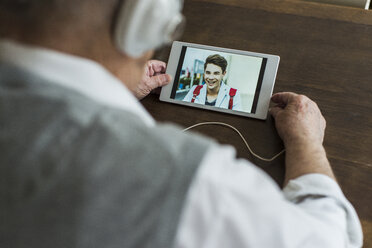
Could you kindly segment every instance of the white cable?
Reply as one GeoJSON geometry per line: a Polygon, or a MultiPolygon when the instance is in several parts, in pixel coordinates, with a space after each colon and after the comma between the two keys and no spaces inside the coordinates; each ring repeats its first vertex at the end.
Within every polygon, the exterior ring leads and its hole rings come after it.
{"type": "Polygon", "coordinates": [[[263,161],[270,162],[274,160],[286,151],[284,149],[280,152],[271,158],[264,158],[260,156],[253,152],[248,143],[244,137],[239,130],[231,125],[221,122],[203,122],[191,126],[184,129],[183,132],[187,131],[193,128],[204,125],[219,125],[231,128],[232,129],[236,132],[237,132],[244,142],[250,153],[257,158],[263,161]]]}

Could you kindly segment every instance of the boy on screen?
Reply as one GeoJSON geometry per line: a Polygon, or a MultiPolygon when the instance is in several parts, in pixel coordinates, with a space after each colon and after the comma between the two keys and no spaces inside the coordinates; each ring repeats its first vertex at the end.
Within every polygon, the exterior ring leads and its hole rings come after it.
{"type": "Polygon", "coordinates": [[[232,88],[226,85],[223,81],[223,79],[226,74],[227,62],[225,58],[218,54],[214,54],[207,57],[204,66],[204,84],[200,85],[193,86],[183,100],[189,102],[193,102],[221,108],[236,110],[240,111],[242,110],[241,103],[241,99],[240,94],[237,89],[232,88]]]}

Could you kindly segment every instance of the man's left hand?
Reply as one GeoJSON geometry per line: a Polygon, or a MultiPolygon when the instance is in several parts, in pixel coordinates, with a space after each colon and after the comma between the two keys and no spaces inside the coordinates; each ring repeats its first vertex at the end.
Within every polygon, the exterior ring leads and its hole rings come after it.
{"type": "Polygon", "coordinates": [[[134,92],[135,96],[139,99],[141,99],[148,95],[151,91],[159,87],[161,87],[170,83],[172,78],[169,74],[165,74],[166,68],[166,63],[156,60],[149,60],[146,64],[144,69],[144,73],[140,82],[134,92]]]}

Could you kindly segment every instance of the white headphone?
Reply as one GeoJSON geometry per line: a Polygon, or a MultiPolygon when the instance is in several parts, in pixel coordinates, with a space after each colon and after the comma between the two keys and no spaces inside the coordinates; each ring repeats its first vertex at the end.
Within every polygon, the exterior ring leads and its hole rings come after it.
{"type": "Polygon", "coordinates": [[[139,57],[147,51],[158,48],[160,46],[171,42],[179,36],[184,25],[184,18],[181,12],[183,4],[183,0],[125,0],[120,9],[115,28],[114,37],[117,47],[123,52],[132,57],[139,57]]]}

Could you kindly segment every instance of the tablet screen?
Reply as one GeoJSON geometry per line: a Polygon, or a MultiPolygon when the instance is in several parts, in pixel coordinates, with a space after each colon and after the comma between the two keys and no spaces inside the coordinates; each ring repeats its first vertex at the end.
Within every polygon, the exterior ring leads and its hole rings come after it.
{"type": "Polygon", "coordinates": [[[175,76],[175,82],[172,89],[170,98],[179,101],[192,102],[192,103],[212,106],[219,108],[230,109],[254,114],[256,111],[260,91],[267,61],[267,58],[237,54],[183,46],[181,52],[175,76]]]}

